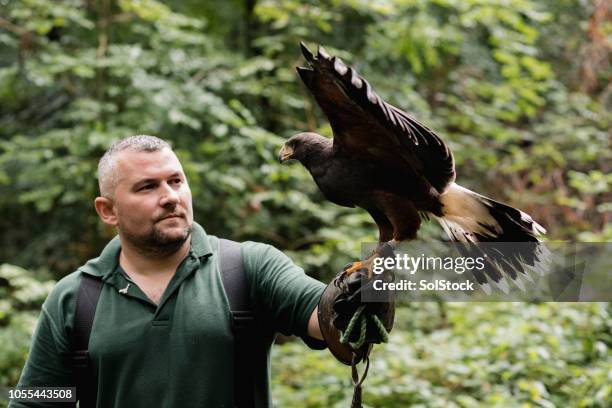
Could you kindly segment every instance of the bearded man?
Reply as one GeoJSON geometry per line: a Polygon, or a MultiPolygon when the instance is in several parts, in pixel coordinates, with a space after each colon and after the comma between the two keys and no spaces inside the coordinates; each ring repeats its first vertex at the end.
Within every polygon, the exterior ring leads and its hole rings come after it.
{"type": "MultiPolygon", "coordinates": [[[[80,381],[67,358],[72,353],[77,297],[83,278],[92,278],[101,284],[86,353],[96,392],[91,405],[101,407],[235,407],[234,379],[241,362],[234,363],[234,340],[230,309],[219,267],[219,239],[206,233],[193,219],[191,190],[180,162],[168,143],[153,136],[133,136],[114,143],[100,160],[98,168],[100,196],[95,199],[95,209],[102,222],[116,228],[118,235],[108,243],[101,254],[59,281],[43,305],[29,355],[17,387],[71,387],[80,381]]],[[[277,332],[300,336],[313,348],[325,348],[317,318],[317,305],[325,285],[309,277],[279,250],[261,243],[245,242],[240,244],[240,252],[257,329],[251,345],[254,354],[245,364],[253,365],[253,386],[238,392],[248,393],[247,400],[255,407],[271,407],[269,364],[270,349],[277,332]]],[[[62,406],[57,403],[11,401],[9,407],[62,406]]]]}

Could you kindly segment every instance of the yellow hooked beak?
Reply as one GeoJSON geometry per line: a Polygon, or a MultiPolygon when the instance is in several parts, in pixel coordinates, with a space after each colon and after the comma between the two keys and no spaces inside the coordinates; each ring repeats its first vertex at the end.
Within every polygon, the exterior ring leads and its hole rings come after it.
{"type": "Polygon", "coordinates": [[[294,152],[294,151],[292,147],[287,145],[288,144],[284,144],[282,148],[280,150],[278,156],[279,162],[282,163],[286,161],[292,157],[294,152]]]}

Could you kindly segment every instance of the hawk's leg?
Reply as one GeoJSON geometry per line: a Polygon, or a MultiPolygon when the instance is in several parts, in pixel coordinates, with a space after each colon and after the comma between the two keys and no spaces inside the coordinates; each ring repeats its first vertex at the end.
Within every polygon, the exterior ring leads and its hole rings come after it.
{"type": "Polygon", "coordinates": [[[350,276],[351,274],[363,269],[367,269],[368,274],[368,278],[372,278],[372,269],[374,260],[378,255],[375,253],[365,260],[353,262],[345,266],[344,271],[346,276],[350,276]]]}
{"type": "Polygon", "coordinates": [[[353,273],[366,268],[368,275],[368,279],[371,279],[373,275],[374,260],[379,257],[383,257],[385,258],[393,256],[393,251],[399,246],[400,242],[394,239],[387,242],[379,243],[377,247],[372,254],[372,255],[365,260],[353,262],[345,266],[344,270],[346,276],[350,276],[353,273]]]}
{"type": "Polygon", "coordinates": [[[348,265],[344,268],[345,276],[349,276],[353,273],[362,269],[366,269],[368,273],[368,278],[372,278],[373,272],[374,260],[378,257],[386,258],[394,256],[394,251],[399,245],[401,241],[414,239],[420,226],[421,218],[414,204],[409,200],[391,193],[378,191],[373,194],[376,203],[376,207],[368,209],[369,214],[373,217],[379,228],[379,243],[373,254],[364,261],[358,261],[348,265]]]}

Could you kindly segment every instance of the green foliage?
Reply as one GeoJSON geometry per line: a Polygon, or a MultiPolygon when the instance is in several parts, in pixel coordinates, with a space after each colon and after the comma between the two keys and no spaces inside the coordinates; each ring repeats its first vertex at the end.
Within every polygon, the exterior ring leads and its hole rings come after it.
{"type": "MultiPolygon", "coordinates": [[[[359,241],[376,239],[368,215],[325,203],[307,173],[300,166],[278,166],[275,153],[285,138],[298,131],[315,130],[331,136],[331,128],[295,76],[299,39],[321,43],[359,69],[385,98],[413,113],[436,130],[452,145],[458,168],[459,182],[521,207],[550,229],[550,239],[602,239],[609,235],[607,199],[610,158],[608,117],[595,96],[576,91],[577,75],[571,77],[559,61],[564,45],[557,42],[551,50],[545,48],[552,36],[566,35],[573,51],[579,40],[569,27],[561,33],[554,20],[577,8],[585,23],[589,16],[578,4],[520,0],[505,1],[393,0],[378,2],[256,1],[200,8],[193,2],[125,1],[78,2],[70,1],[25,0],[4,4],[0,84],[0,208],[5,216],[0,222],[3,231],[0,258],[31,268],[48,268],[59,278],[99,251],[112,232],[101,228],[91,204],[98,190],[94,176],[98,158],[112,141],[130,134],[153,133],[172,140],[184,164],[192,186],[196,216],[212,234],[267,241],[289,251],[308,271],[322,277],[339,268],[359,251],[359,241]],[[512,187],[501,191],[493,187],[501,183],[512,187]]],[[[425,228],[422,237],[440,236],[439,229],[425,228]]]]}
{"type": "Polygon", "coordinates": [[[8,264],[0,264],[0,345],[0,386],[16,384],[26,357],[30,341],[42,303],[49,293],[55,282],[47,280],[40,280],[31,272],[17,266],[8,264]]]}
{"type": "MultiPolygon", "coordinates": [[[[374,348],[369,374],[364,385],[364,407],[412,406],[417,407],[508,407],[512,406],[535,407],[607,407],[612,397],[610,379],[612,363],[612,310],[608,304],[453,303],[440,306],[433,303],[415,303],[397,310],[396,326],[390,337],[390,343],[374,348]]],[[[277,407],[294,406],[297,400],[304,407],[345,407],[349,405],[352,391],[350,368],[338,362],[328,353],[322,358],[318,352],[306,352],[300,343],[290,343],[275,348],[273,367],[273,394],[277,407]]]]}
{"type": "MultiPolygon", "coordinates": [[[[296,76],[294,67],[302,63],[297,43],[321,44],[359,70],[385,99],[409,112],[440,134],[453,148],[460,183],[525,210],[548,229],[550,240],[612,241],[610,194],[610,67],[608,62],[610,26],[600,15],[603,2],[575,0],[323,0],[136,1],[0,0],[0,213],[0,262],[7,262],[0,271],[0,384],[16,382],[38,307],[49,284],[38,284],[30,271],[46,271],[57,280],[96,254],[114,233],[102,227],[91,205],[97,193],[96,163],[112,141],[133,134],[154,134],[172,141],[185,168],[193,194],[195,217],[210,233],[235,239],[265,241],[283,249],[312,275],[325,280],[360,253],[360,242],[376,240],[376,228],[364,211],[341,208],[325,201],[302,166],[280,166],[275,158],[279,147],[289,135],[308,130],[331,136],[329,124],[296,76]]],[[[609,309],[598,305],[449,305],[447,320],[436,318],[435,306],[419,304],[401,319],[388,348],[380,347],[365,397],[374,406],[416,405],[429,406],[603,406],[609,395],[609,336],[609,309]]],[[[275,396],[280,406],[293,406],[298,397],[307,406],[347,406],[349,379],[347,369],[314,355],[304,358],[298,346],[290,344],[278,351],[284,368],[275,377],[275,396]]],[[[420,239],[441,238],[441,229],[428,222],[419,233],[420,239]]]]}

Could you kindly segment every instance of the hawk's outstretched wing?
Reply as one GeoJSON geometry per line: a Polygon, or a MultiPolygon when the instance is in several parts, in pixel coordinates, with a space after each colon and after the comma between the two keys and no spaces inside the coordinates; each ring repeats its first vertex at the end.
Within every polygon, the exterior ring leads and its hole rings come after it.
{"type": "Polygon", "coordinates": [[[334,143],[353,157],[382,160],[398,168],[409,167],[413,173],[421,177],[441,194],[455,179],[454,160],[449,148],[434,132],[406,113],[382,100],[373,90],[368,82],[338,58],[329,56],[321,46],[315,57],[302,42],[302,51],[310,68],[298,67],[298,73],[328,118],[334,133],[334,143]]]}

